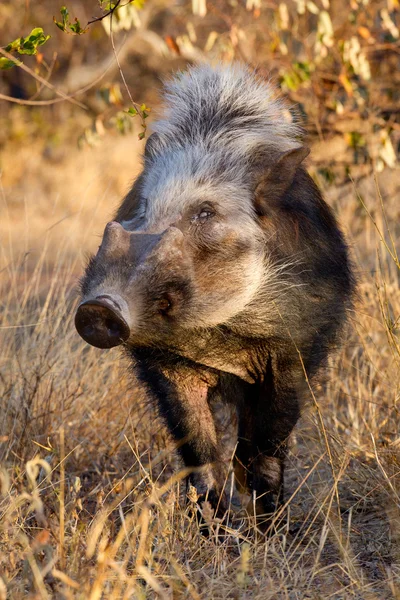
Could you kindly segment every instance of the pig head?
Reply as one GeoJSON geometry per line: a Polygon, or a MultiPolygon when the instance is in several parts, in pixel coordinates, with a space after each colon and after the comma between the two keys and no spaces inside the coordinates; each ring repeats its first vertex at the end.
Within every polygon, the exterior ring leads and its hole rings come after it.
{"type": "MultiPolygon", "coordinates": [[[[197,173],[198,159],[196,152],[181,151],[173,153],[173,164],[184,165],[182,173],[165,174],[165,160],[151,162],[151,170],[144,172],[146,186],[139,178],[132,191],[139,201],[132,208],[129,193],[115,220],[106,226],[103,239],[97,255],[90,260],[81,285],[82,301],[76,315],[76,328],[85,341],[100,348],[108,348],[125,343],[130,346],[157,346],[177,350],[186,339],[185,348],[199,345],[198,329],[216,330],[222,325],[239,328],[244,326],[246,336],[253,335],[255,326],[260,326],[262,335],[266,336],[273,314],[281,270],[272,263],[273,243],[280,249],[283,241],[275,234],[276,220],[281,218],[280,197],[292,183],[296,170],[308,152],[303,148],[295,148],[272,159],[270,153],[258,147],[254,152],[245,183],[227,180],[234,173],[223,170],[222,156],[214,156],[219,175],[214,183],[206,172],[197,173]],[[266,233],[272,250],[267,252],[266,233]]],[[[202,358],[206,349],[201,345],[202,358]]]]}

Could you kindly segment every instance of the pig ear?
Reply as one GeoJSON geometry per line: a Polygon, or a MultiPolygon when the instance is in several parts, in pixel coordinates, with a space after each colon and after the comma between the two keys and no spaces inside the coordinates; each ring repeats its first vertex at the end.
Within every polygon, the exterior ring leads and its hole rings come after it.
{"type": "Polygon", "coordinates": [[[308,156],[310,149],[306,147],[299,147],[287,151],[280,154],[276,160],[266,168],[261,171],[259,165],[257,169],[258,175],[256,178],[254,196],[254,203],[257,214],[266,215],[276,205],[291,185],[293,181],[296,171],[304,159],[308,156]]]}

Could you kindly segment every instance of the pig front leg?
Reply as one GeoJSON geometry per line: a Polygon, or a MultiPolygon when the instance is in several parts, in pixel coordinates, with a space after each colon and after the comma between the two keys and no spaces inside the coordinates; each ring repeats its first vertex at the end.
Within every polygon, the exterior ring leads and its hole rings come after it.
{"type": "Polygon", "coordinates": [[[161,366],[152,364],[148,361],[138,360],[137,367],[140,380],[144,382],[151,395],[156,399],[160,413],[164,418],[170,432],[177,444],[178,450],[186,467],[193,468],[193,472],[189,477],[189,481],[196,489],[200,503],[206,499],[210,502],[214,510],[218,510],[219,515],[223,514],[225,508],[223,500],[220,496],[223,486],[222,462],[219,454],[216,429],[208,401],[210,381],[200,375],[195,371],[178,365],[170,366],[161,366]]]}
{"type": "Polygon", "coordinates": [[[279,357],[269,357],[263,377],[257,383],[248,386],[247,391],[238,408],[239,416],[238,444],[236,452],[236,463],[235,470],[239,483],[250,491],[255,492],[257,500],[256,505],[257,512],[260,516],[260,525],[264,519],[266,527],[270,522],[267,516],[272,514],[283,501],[284,463],[288,450],[290,437],[300,415],[300,406],[298,390],[294,384],[292,371],[287,372],[285,360],[281,361],[279,357]]]}

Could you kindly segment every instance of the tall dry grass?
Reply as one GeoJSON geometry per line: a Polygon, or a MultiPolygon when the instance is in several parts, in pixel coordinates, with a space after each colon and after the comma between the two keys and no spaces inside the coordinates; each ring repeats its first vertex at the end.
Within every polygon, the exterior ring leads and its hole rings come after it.
{"type": "MultiPolygon", "coordinates": [[[[149,598],[238,599],[400,598],[400,440],[398,406],[400,387],[400,264],[396,253],[400,211],[396,198],[396,177],[384,171],[377,187],[372,176],[356,186],[326,191],[348,234],[359,273],[359,299],[344,348],[330,363],[326,385],[312,391],[315,398],[297,429],[297,441],[288,460],[285,510],[278,514],[269,538],[259,538],[251,513],[244,517],[241,529],[228,529],[205,513],[211,535],[203,537],[193,516],[194,496],[185,502],[184,476],[166,432],[115,349],[105,352],[84,345],[73,326],[76,282],[82,269],[85,252],[95,249],[101,230],[137,168],[137,149],[127,150],[132,141],[121,137],[111,153],[103,148],[69,156],[60,167],[28,161],[21,181],[1,189],[1,309],[0,332],[1,440],[0,598],[135,599],[149,598]]],[[[11,160],[4,172],[5,179],[12,168],[11,160]]]]}

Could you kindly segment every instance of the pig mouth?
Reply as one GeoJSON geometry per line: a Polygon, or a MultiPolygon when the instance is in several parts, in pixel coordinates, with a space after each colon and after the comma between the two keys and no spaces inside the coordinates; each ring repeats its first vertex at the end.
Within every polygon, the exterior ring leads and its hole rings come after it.
{"type": "Polygon", "coordinates": [[[130,334],[130,329],[128,324],[122,314],[121,308],[117,300],[108,295],[104,295],[81,303],[77,310],[75,317],[75,326],[80,336],[88,343],[96,347],[104,349],[111,348],[120,345],[128,339],[130,334]]]}

